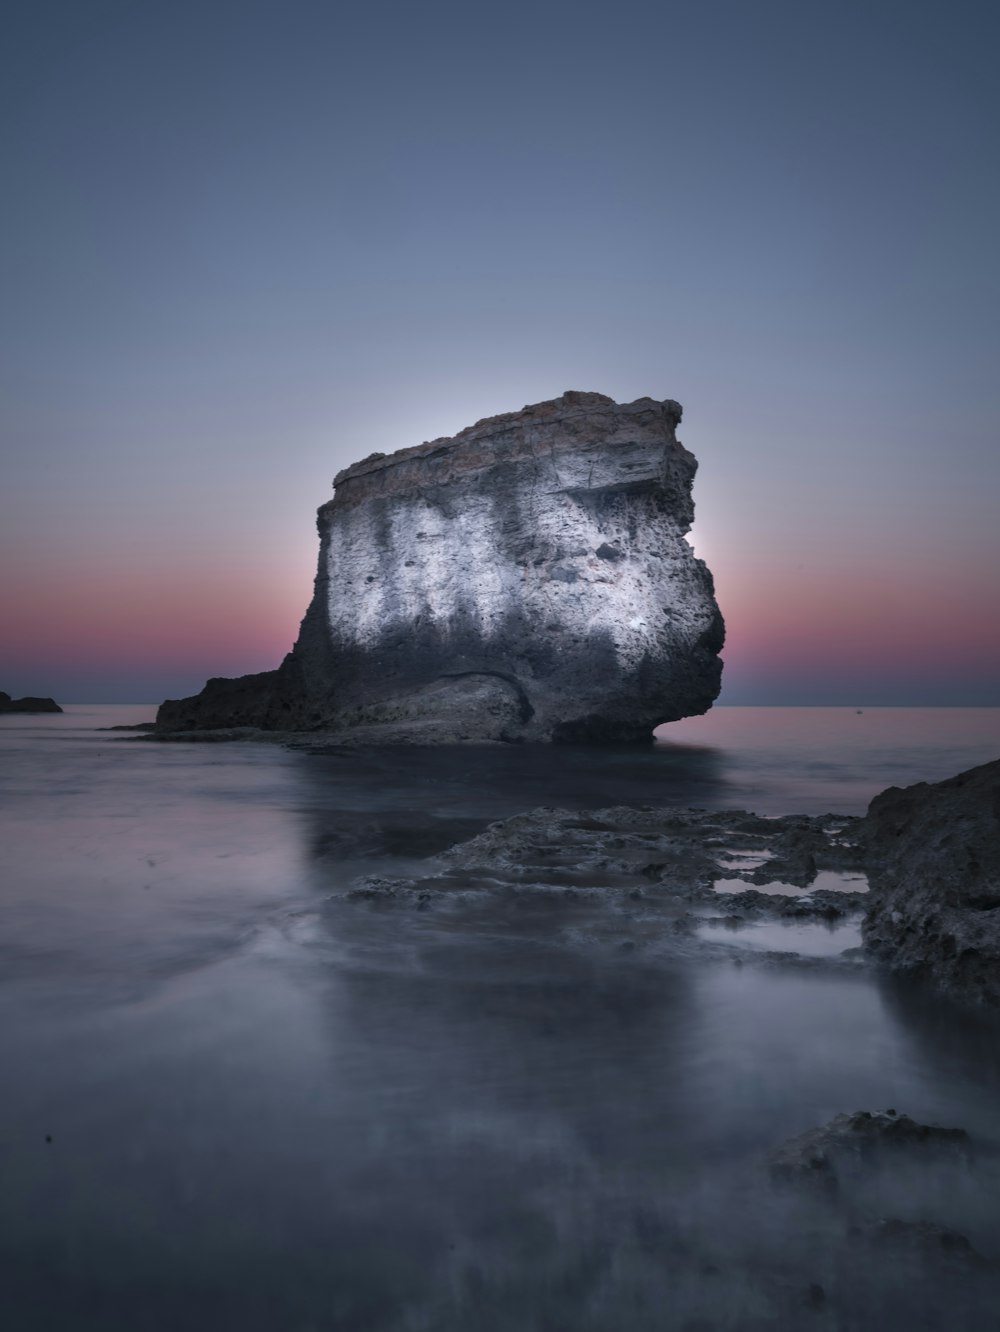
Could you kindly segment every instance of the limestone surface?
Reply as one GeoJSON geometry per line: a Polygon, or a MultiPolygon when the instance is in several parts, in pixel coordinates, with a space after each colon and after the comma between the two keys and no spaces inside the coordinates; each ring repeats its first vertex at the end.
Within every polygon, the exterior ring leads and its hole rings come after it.
{"type": "Polygon", "coordinates": [[[315,593],[293,651],[277,671],[236,681],[212,680],[201,696],[162,705],[157,722],[166,731],[253,725],[271,729],[322,729],[383,743],[481,741],[605,742],[647,740],[656,724],[707,711],[719,692],[724,629],[709,570],[685,538],[692,524],[695,459],[676,438],[680,404],[646,398],[622,405],[599,393],[568,392],[559,398],[479,422],[456,435],[359,462],[336,476],[334,498],[319,510],[320,554],[315,593]]]}

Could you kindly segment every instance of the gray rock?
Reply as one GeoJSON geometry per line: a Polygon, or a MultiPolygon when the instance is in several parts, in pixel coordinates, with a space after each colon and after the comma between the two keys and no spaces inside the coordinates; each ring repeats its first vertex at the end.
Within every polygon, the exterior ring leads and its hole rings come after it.
{"type": "Polygon", "coordinates": [[[218,677],[209,679],[200,694],[183,700],[167,700],[158,710],[157,727],[160,732],[179,732],[241,728],[277,728],[277,715],[288,687],[286,666],[277,671],[263,672],[232,679],[218,677]]]}
{"type": "Polygon", "coordinates": [[[407,902],[416,892],[443,903],[456,894],[509,894],[606,902],[621,916],[641,918],[650,935],[693,935],[698,925],[720,917],[735,926],[766,920],[831,922],[858,915],[865,901],[865,892],[824,888],[793,894],[762,891],[753,885],[767,882],[766,871],[730,869],[729,858],[752,844],[760,853],[774,857],[767,864],[782,866],[789,839],[794,846],[805,836],[824,846],[821,857],[833,869],[852,868],[855,851],[843,836],[858,821],[828,816],[760,819],[743,811],[708,811],[677,808],[617,806],[585,811],[541,807],[491,824],[469,840],[457,844],[428,860],[426,874],[408,881],[359,878],[346,895],[358,899],[394,897],[407,902]],[[724,914],[717,918],[705,914],[716,907],[724,914]],[[714,888],[719,880],[730,886],[726,892],[714,888]],[[828,834],[835,825],[839,835],[835,843],[828,834]]]}
{"type": "Polygon", "coordinates": [[[861,830],[872,884],[863,930],[866,948],[897,970],[922,974],[959,999],[994,1005],[1000,1003],[1000,760],[969,770],[943,782],[887,789],[872,801],[861,830]]]}
{"type": "Polygon", "coordinates": [[[51,698],[35,697],[26,697],[19,699],[14,699],[7,693],[0,691],[0,714],[62,713],[63,709],[51,698]]]}
{"type": "Polygon", "coordinates": [[[769,1155],[768,1163],[775,1178],[797,1181],[818,1181],[829,1187],[835,1185],[838,1167],[846,1160],[872,1157],[887,1150],[920,1148],[952,1151],[965,1146],[969,1137],[963,1129],[921,1124],[906,1115],[887,1110],[883,1112],[862,1111],[837,1115],[826,1124],[809,1130],[787,1141],[769,1155]]]}
{"type": "Polygon", "coordinates": [[[685,539],[693,518],[691,490],[696,460],[676,439],[680,405],[646,398],[620,405],[601,394],[570,392],[560,398],[480,422],[456,435],[385,456],[377,453],[337,475],[335,497],[319,510],[320,554],[314,596],[292,652],[278,670],[237,680],[212,680],[197,698],[163,703],[157,721],[163,731],[244,726],[331,732],[386,744],[503,741],[601,742],[647,740],[656,724],[707,711],[719,692],[724,629],[709,571],[685,539]]]}

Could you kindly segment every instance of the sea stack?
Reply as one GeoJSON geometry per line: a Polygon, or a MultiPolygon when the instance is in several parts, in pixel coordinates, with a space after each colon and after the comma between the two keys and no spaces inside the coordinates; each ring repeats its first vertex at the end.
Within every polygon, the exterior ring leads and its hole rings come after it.
{"type": "Polygon", "coordinates": [[[709,571],[685,539],[693,519],[692,485],[697,461],[676,438],[680,404],[646,398],[622,405],[599,393],[567,392],[562,397],[478,422],[456,435],[358,462],[335,477],[335,497],[319,509],[320,555],[314,595],[293,650],[276,671],[234,680],[213,680],[194,698],[163,703],[157,719],[161,732],[253,725],[269,729],[330,731],[376,743],[444,743],[460,741],[622,742],[648,740],[656,724],[707,711],[719,692],[724,629],[709,571]]]}

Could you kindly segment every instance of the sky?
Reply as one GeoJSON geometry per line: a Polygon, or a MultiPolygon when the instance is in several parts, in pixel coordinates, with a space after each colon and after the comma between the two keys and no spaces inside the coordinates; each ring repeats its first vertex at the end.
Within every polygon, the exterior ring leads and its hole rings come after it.
{"type": "Polygon", "coordinates": [[[1000,171],[1000,81],[996,76],[1000,8],[967,0],[557,2],[336,4],[329,0],[4,0],[0,81],[0,441],[0,689],[73,701],[153,702],[198,691],[207,677],[269,669],[289,650],[311,594],[317,550],[314,516],[339,468],[574,389],[681,401],[681,438],[699,459],[693,544],[712,569],[727,627],[723,704],[1000,704],[1000,171]]]}

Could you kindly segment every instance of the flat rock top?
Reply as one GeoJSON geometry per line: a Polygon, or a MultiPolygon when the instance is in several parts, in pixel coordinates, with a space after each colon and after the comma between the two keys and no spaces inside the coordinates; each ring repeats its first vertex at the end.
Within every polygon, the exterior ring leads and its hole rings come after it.
{"type": "Polygon", "coordinates": [[[609,414],[631,418],[644,415],[666,418],[671,430],[681,421],[682,411],[681,405],[672,399],[660,400],[644,397],[627,404],[618,404],[610,397],[601,393],[570,390],[555,399],[525,406],[521,411],[504,413],[482,419],[451,437],[442,437],[388,454],[374,453],[338,473],[334,479],[335,485],[396,466],[400,463],[436,455],[472,442],[483,440],[524,427],[557,425],[562,422],[579,421],[590,416],[595,417],[595,436],[607,431],[609,414]]]}

